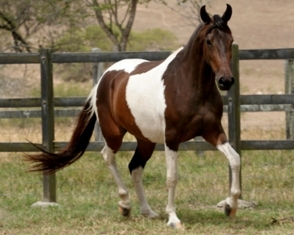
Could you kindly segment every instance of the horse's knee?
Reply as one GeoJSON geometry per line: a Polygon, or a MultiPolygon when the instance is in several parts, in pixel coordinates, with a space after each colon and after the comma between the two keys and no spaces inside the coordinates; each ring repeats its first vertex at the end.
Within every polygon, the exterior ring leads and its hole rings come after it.
{"type": "Polygon", "coordinates": [[[240,171],[241,166],[240,162],[237,163],[233,162],[235,163],[231,163],[229,164],[232,172],[234,172],[239,173],[240,171]]]}
{"type": "Polygon", "coordinates": [[[232,147],[227,141],[226,143],[219,145],[217,145],[218,150],[224,153],[227,158],[232,169],[233,170],[239,170],[241,162],[240,157],[240,156],[232,147]]]}
{"type": "Polygon", "coordinates": [[[104,147],[101,151],[101,153],[108,167],[113,165],[114,163],[115,165],[115,160],[114,156],[115,156],[113,152],[108,146],[104,146],[104,147]]]}
{"type": "Polygon", "coordinates": [[[175,187],[177,184],[177,180],[178,182],[177,178],[167,178],[166,183],[166,184],[168,188],[175,187]]]}
{"type": "Polygon", "coordinates": [[[132,179],[134,184],[136,184],[142,181],[143,168],[142,167],[138,167],[138,168],[132,170],[131,173],[132,179]]]}

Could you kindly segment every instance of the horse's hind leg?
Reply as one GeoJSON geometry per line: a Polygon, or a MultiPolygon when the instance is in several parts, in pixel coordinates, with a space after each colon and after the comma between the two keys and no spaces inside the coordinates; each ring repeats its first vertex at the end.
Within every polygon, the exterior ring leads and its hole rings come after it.
{"type": "Polygon", "coordinates": [[[137,139],[138,145],[136,149],[133,157],[130,163],[129,164],[129,168],[134,185],[137,196],[139,201],[141,213],[143,215],[150,218],[153,218],[158,216],[158,214],[153,211],[150,207],[147,201],[142,183],[142,178],[143,170],[147,161],[148,161],[152,154],[154,150],[155,146],[155,144],[150,142],[144,141],[137,139]]]}
{"type": "Polygon", "coordinates": [[[120,213],[124,216],[129,216],[131,212],[131,204],[128,191],[122,180],[118,170],[117,169],[116,165],[115,154],[113,150],[106,144],[102,150],[101,152],[103,157],[107,164],[108,168],[109,168],[118,188],[118,193],[121,200],[119,202],[119,209],[120,213]]]}

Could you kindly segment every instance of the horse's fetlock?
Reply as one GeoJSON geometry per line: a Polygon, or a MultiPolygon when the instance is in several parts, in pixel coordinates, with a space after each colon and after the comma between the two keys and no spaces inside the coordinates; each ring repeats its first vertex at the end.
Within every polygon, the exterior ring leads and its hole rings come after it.
{"type": "Polygon", "coordinates": [[[226,200],[226,204],[230,206],[230,208],[237,208],[238,206],[238,198],[232,197],[228,197],[226,200]]]}
{"type": "Polygon", "coordinates": [[[119,196],[122,198],[128,197],[128,191],[122,188],[119,188],[118,191],[119,196]]]}
{"type": "Polygon", "coordinates": [[[177,185],[177,181],[179,180],[176,179],[168,178],[166,182],[166,184],[168,188],[173,187],[175,187],[177,185]]]}
{"type": "Polygon", "coordinates": [[[231,192],[232,197],[238,199],[241,194],[241,190],[239,189],[232,189],[231,192]]]}

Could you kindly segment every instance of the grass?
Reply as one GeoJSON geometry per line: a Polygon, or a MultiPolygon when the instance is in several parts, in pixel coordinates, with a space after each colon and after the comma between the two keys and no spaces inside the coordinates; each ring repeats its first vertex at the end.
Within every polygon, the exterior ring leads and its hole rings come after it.
{"type": "MultiPolygon", "coordinates": [[[[257,202],[258,206],[252,209],[239,209],[236,219],[230,219],[224,216],[222,209],[217,208],[216,204],[228,196],[228,163],[224,155],[217,151],[205,152],[203,157],[197,156],[193,151],[179,153],[179,181],[177,187],[176,203],[178,216],[182,221],[185,229],[177,231],[166,226],[167,219],[165,208],[167,202],[165,158],[163,152],[156,152],[147,165],[144,174],[144,184],[148,200],[153,210],[159,213],[159,218],[150,220],[141,216],[127,166],[132,156],[132,152],[120,152],[117,156],[117,164],[126,185],[129,189],[133,205],[131,218],[124,218],[119,215],[117,203],[119,199],[114,181],[104,161],[99,153],[87,153],[76,163],[57,173],[57,200],[61,207],[38,208],[30,207],[34,203],[42,199],[42,175],[27,173],[28,165],[21,160],[22,153],[0,153],[0,234],[7,235],[22,234],[35,235],[46,234],[67,235],[84,234],[109,234],[118,235],[141,234],[244,234],[293,234],[294,224],[290,222],[276,225],[271,225],[272,217],[278,219],[294,216],[293,156],[293,151],[242,151],[242,174],[243,196],[244,200],[257,202]]],[[[0,120],[1,131],[0,142],[13,142],[30,140],[40,142],[41,136],[41,128],[40,119],[15,119],[11,120],[0,120]]],[[[271,132],[267,129],[263,129],[246,127],[242,132],[242,139],[281,139],[284,135],[284,130],[271,132]]],[[[56,141],[68,141],[72,132],[75,118],[56,118],[55,129],[56,141]]],[[[80,84],[68,89],[56,84],[56,96],[69,96],[79,89],[80,84]]],[[[80,95],[87,95],[82,88],[80,95]]],[[[127,135],[126,139],[131,141],[132,137],[127,135]]]]}
{"type": "Polygon", "coordinates": [[[132,153],[128,152],[119,153],[117,157],[118,165],[125,182],[130,191],[133,205],[131,218],[124,218],[119,215],[117,207],[118,197],[115,184],[100,154],[88,153],[78,162],[67,168],[57,173],[57,194],[60,207],[42,208],[32,208],[31,205],[38,200],[42,199],[42,179],[40,175],[26,172],[28,166],[21,159],[21,154],[2,154],[0,160],[0,186],[0,234],[130,234],[293,234],[294,224],[290,222],[278,225],[271,225],[272,217],[277,219],[294,216],[293,180],[294,176],[292,157],[294,152],[288,151],[244,151],[242,156],[243,162],[242,174],[243,178],[243,198],[248,201],[258,201],[258,206],[253,209],[240,209],[235,219],[226,218],[221,210],[214,206],[226,197],[228,192],[228,175],[227,160],[220,152],[206,152],[204,157],[196,156],[194,152],[180,152],[179,161],[179,182],[177,188],[176,202],[178,215],[184,225],[184,230],[174,231],[166,226],[165,206],[167,202],[167,194],[165,186],[165,177],[166,173],[165,160],[162,152],[156,152],[147,165],[144,174],[144,184],[150,205],[160,215],[158,219],[146,219],[140,215],[137,201],[127,168],[132,153]]]}
{"type": "MultiPolygon", "coordinates": [[[[63,81],[63,83],[62,83],[57,79],[54,84],[54,95],[55,97],[59,97],[82,96],[87,97],[93,86],[93,81],[90,80],[86,82],[84,82],[66,81],[66,86],[63,81]]],[[[34,89],[30,89],[30,97],[40,97],[41,91],[41,87],[36,85],[34,89]]]]}

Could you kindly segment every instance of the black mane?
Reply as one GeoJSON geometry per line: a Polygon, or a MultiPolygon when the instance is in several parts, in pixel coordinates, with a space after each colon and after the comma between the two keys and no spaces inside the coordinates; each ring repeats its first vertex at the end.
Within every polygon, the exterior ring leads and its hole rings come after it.
{"type": "Polygon", "coordinates": [[[209,34],[214,28],[218,28],[218,29],[227,33],[231,33],[231,31],[227,24],[228,23],[224,21],[220,15],[215,15],[212,17],[213,23],[209,28],[206,33],[207,34],[209,34]]]}

